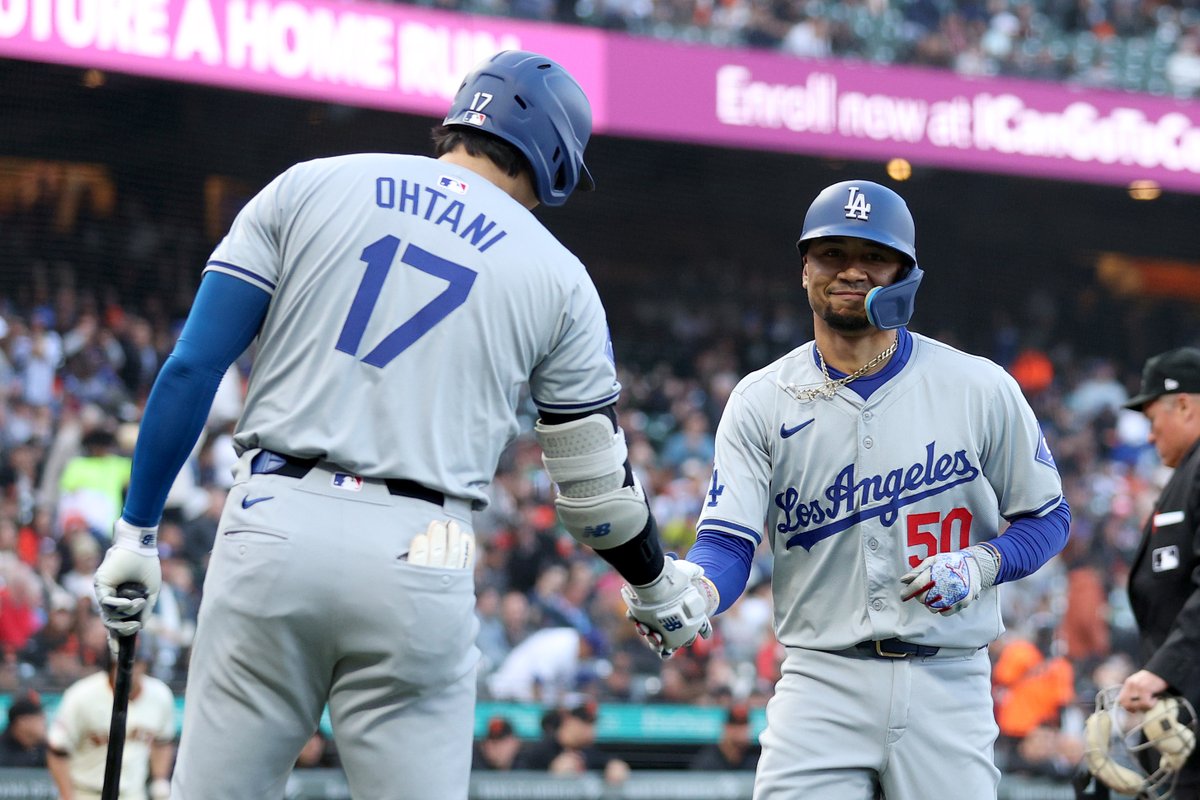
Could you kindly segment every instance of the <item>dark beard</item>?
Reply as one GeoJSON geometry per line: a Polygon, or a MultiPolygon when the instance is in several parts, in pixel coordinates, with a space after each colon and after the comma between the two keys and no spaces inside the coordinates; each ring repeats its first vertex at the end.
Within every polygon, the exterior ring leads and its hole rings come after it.
{"type": "Polygon", "coordinates": [[[849,312],[840,313],[827,308],[822,316],[823,321],[833,330],[844,333],[857,333],[867,330],[872,327],[870,322],[867,318],[865,312],[861,314],[849,312]]]}

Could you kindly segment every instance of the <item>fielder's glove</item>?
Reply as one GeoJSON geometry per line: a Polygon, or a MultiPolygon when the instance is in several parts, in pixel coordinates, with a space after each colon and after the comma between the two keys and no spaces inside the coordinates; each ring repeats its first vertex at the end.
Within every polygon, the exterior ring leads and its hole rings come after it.
{"type": "Polygon", "coordinates": [[[161,584],[161,570],[157,548],[157,526],[146,528],[135,527],[121,518],[115,523],[112,544],[94,575],[94,587],[102,619],[109,631],[118,636],[132,635],[140,630],[154,608],[161,584]],[[147,595],[143,598],[124,598],[117,595],[117,588],[126,582],[143,586],[147,595]]]}
{"type": "Polygon", "coordinates": [[[691,562],[668,558],[659,577],[649,585],[634,587],[623,585],[621,592],[628,608],[627,617],[632,620],[648,646],[664,659],[669,658],[677,649],[691,644],[697,637],[708,638],[711,634],[711,624],[708,617],[719,605],[719,594],[712,582],[703,577],[703,568],[691,562]]]}
{"type": "Polygon", "coordinates": [[[475,551],[475,536],[468,532],[464,533],[456,521],[451,520],[447,523],[440,520],[434,520],[429,525],[426,532],[416,535],[409,546],[408,562],[413,565],[444,568],[470,569],[474,567],[475,551]]]}
{"type": "Polygon", "coordinates": [[[965,608],[980,595],[983,589],[994,585],[999,568],[998,553],[991,546],[975,545],[962,550],[930,556],[899,580],[909,588],[902,596],[903,601],[916,599],[936,614],[952,615],[965,608]]]}

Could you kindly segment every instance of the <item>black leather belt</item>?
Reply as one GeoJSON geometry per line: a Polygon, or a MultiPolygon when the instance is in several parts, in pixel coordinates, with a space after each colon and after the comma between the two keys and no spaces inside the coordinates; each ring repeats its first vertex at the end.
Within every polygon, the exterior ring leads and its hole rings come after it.
{"type": "MultiPolygon", "coordinates": [[[[269,474],[295,478],[303,478],[320,462],[319,458],[302,459],[262,449],[251,461],[251,474],[269,474]]],[[[445,494],[408,479],[387,478],[384,482],[390,494],[424,501],[439,505],[445,505],[445,494]]]]}
{"type": "Polygon", "coordinates": [[[942,648],[905,642],[897,638],[890,638],[885,640],[872,640],[861,642],[842,652],[852,652],[858,655],[883,659],[898,659],[927,657],[937,655],[942,648]]]}

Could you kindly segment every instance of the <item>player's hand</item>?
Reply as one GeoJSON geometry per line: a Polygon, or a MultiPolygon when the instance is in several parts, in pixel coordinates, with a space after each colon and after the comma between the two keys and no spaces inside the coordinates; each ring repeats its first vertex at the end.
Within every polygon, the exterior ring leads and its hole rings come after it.
{"type": "Polygon", "coordinates": [[[992,585],[999,565],[990,549],[973,546],[964,550],[943,553],[928,557],[915,568],[899,579],[908,589],[902,596],[903,601],[915,599],[935,613],[951,615],[962,610],[979,597],[984,588],[992,585]]]}
{"type": "Polygon", "coordinates": [[[470,569],[474,567],[476,541],[472,533],[462,531],[458,523],[453,520],[448,521],[434,520],[429,525],[426,532],[419,534],[413,538],[408,555],[408,562],[412,565],[456,569],[470,569]]]}
{"type": "Polygon", "coordinates": [[[94,587],[102,619],[109,631],[118,636],[127,636],[138,632],[154,609],[161,585],[161,570],[157,548],[157,527],[143,528],[135,527],[121,518],[114,524],[113,543],[94,575],[94,587]],[[118,586],[131,582],[145,588],[145,598],[124,598],[117,595],[118,586]]]}
{"type": "Polygon", "coordinates": [[[649,585],[637,587],[623,586],[621,592],[628,608],[627,617],[632,620],[648,646],[666,660],[678,649],[691,644],[697,637],[708,638],[711,634],[711,625],[708,615],[714,611],[719,603],[719,595],[714,585],[703,576],[703,568],[691,562],[668,558],[659,577],[649,585]]]}

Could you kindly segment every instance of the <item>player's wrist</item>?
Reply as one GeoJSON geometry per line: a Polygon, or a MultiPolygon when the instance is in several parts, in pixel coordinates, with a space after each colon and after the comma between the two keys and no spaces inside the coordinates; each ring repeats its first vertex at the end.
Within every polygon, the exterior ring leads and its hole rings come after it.
{"type": "Polygon", "coordinates": [[[135,551],[143,555],[157,555],[157,538],[158,526],[144,527],[135,526],[120,517],[114,525],[112,545],[117,548],[135,551]]]}
{"type": "Polygon", "coordinates": [[[967,547],[965,552],[973,557],[979,569],[981,588],[986,588],[994,585],[999,572],[1000,562],[999,552],[994,546],[987,543],[983,543],[967,547]]]}
{"type": "Polygon", "coordinates": [[[170,780],[166,778],[158,778],[151,782],[149,788],[149,796],[150,800],[168,800],[170,793],[170,780]]]}

